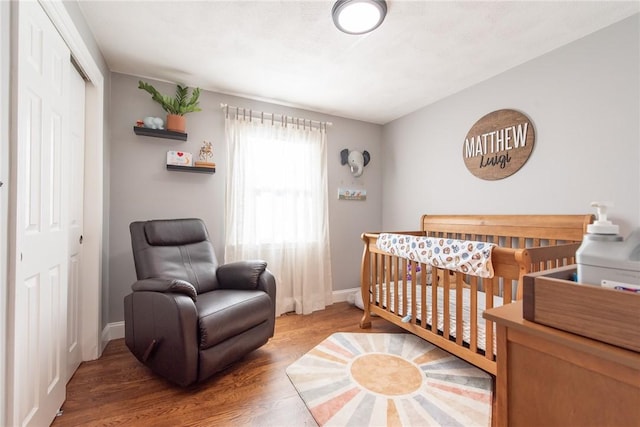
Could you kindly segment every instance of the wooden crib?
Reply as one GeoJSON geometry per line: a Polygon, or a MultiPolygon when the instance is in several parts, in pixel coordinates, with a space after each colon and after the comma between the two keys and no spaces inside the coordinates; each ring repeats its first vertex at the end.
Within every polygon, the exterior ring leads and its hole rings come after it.
{"type": "Polygon", "coordinates": [[[375,314],[393,323],[492,374],[496,375],[495,350],[495,328],[492,322],[481,318],[484,309],[510,303],[514,300],[522,298],[522,282],[525,274],[575,263],[575,253],[594,216],[588,215],[422,215],[421,230],[393,234],[477,241],[497,244],[490,257],[494,272],[493,278],[483,278],[455,271],[438,268],[390,254],[378,248],[377,241],[380,233],[363,233],[364,249],[361,268],[361,287],[364,310],[360,328],[371,328],[371,314],[375,314]]]}

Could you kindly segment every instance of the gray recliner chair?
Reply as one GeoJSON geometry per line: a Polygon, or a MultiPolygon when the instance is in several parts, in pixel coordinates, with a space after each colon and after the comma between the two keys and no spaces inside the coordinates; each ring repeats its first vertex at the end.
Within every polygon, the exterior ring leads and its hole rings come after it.
{"type": "Polygon", "coordinates": [[[175,219],[171,220],[155,220],[131,223],[130,228],[137,280],[132,286],[133,292],[124,298],[125,328],[125,343],[132,353],[155,373],[181,386],[187,386],[206,379],[264,344],[274,335],[276,286],[274,276],[267,270],[265,261],[247,261],[218,265],[204,222],[198,219],[175,219]]]}

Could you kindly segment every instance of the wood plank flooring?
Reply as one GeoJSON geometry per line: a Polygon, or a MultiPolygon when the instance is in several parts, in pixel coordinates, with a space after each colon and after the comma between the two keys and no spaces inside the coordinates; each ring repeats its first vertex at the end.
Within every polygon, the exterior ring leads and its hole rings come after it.
{"type": "Polygon", "coordinates": [[[67,399],[63,407],[63,414],[54,420],[52,427],[83,426],[251,426],[313,426],[317,425],[287,377],[285,369],[296,360],[334,332],[405,332],[400,328],[374,316],[371,329],[361,330],[358,325],[362,311],[346,303],[337,303],[313,314],[304,316],[289,314],[277,318],[275,336],[265,345],[202,384],[182,389],[156,376],[139,362],[127,349],[123,339],[111,341],[99,360],[82,363],[67,386],[67,399]]]}

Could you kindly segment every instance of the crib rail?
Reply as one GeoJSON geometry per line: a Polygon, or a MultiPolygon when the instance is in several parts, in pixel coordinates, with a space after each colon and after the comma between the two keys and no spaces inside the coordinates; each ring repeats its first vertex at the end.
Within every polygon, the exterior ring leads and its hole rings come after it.
{"type": "Polygon", "coordinates": [[[421,228],[427,237],[440,237],[444,236],[461,239],[492,242],[504,247],[516,248],[550,246],[558,244],[580,242],[585,234],[587,225],[593,221],[593,215],[422,215],[421,220],[421,228]]]}

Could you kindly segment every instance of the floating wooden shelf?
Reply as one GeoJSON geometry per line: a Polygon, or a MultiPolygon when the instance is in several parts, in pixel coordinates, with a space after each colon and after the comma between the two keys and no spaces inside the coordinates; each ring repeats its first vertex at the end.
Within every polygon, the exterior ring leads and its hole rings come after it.
{"type": "Polygon", "coordinates": [[[169,139],[185,141],[187,140],[187,133],[177,132],[164,129],[157,129],[147,128],[139,126],[135,126],[133,127],[135,135],[139,135],[153,137],[169,139]]]}
{"type": "Polygon", "coordinates": [[[167,164],[166,166],[167,170],[174,171],[181,171],[198,173],[202,173],[211,174],[215,173],[215,168],[189,166],[171,165],[167,164]]]}

